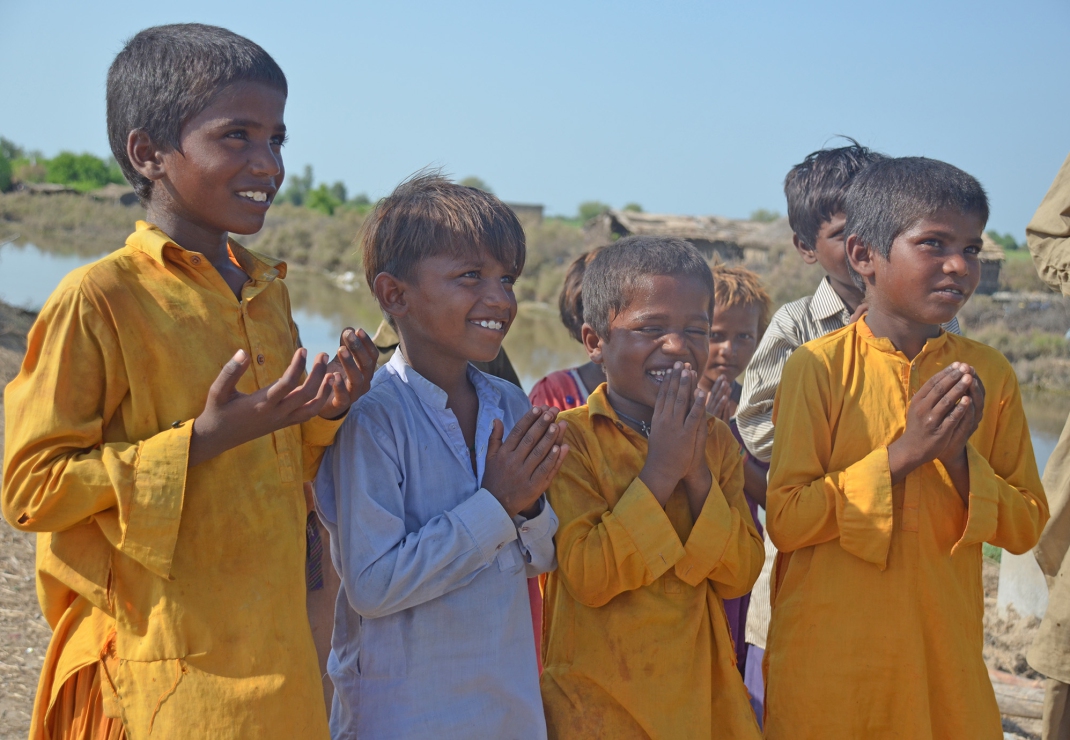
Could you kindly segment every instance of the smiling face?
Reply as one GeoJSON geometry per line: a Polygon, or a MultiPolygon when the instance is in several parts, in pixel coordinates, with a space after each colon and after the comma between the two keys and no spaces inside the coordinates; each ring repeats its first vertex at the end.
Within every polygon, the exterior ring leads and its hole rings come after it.
{"type": "Polygon", "coordinates": [[[464,257],[441,255],[425,258],[416,265],[412,279],[401,282],[404,295],[404,315],[396,317],[408,360],[422,373],[418,364],[442,361],[447,358],[463,363],[471,361],[489,362],[497,357],[503,340],[516,315],[517,307],[514,285],[518,276],[512,268],[503,265],[483,250],[464,257]]]}
{"type": "Polygon", "coordinates": [[[793,236],[793,243],[806,264],[818,263],[829,276],[831,285],[834,290],[852,311],[863,299],[863,294],[854,283],[848,270],[845,249],[845,232],[846,216],[842,212],[834,215],[828,220],[822,223],[818,231],[813,249],[809,248],[801,242],[797,236],[793,236]]]}
{"type": "Polygon", "coordinates": [[[606,375],[610,402],[618,411],[643,420],[649,420],[662,382],[676,362],[689,363],[694,369],[705,368],[709,349],[710,313],[711,296],[706,285],[698,278],[672,275],[646,276],[629,293],[630,300],[625,309],[611,318],[607,338],[599,337],[588,324],[583,327],[584,344],[592,361],[602,365],[606,375]]]}
{"type": "Polygon", "coordinates": [[[284,112],[286,97],[281,91],[262,83],[240,82],[223,88],[210,105],[184,124],[180,138],[180,150],[170,149],[159,151],[160,167],[153,184],[150,212],[164,210],[169,221],[176,221],[180,231],[191,232],[206,240],[224,233],[252,234],[262,227],[266,213],[283,180],[284,172],[281,151],[285,138],[284,112]]]}
{"type": "Polygon", "coordinates": [[[710,345],[708,358],[700,385],[708,391],[718,377],[724,377],[730,383],[736,380],[748,364],[756,349],[761,311],[761,305],[753,304],[738,304],[730,307],[716,306],[710,332],[710,345]]]}
{"type": "Polygon", "coordinates": [[[984,222],[978,215],[961,213],[954,210],[941,210],[932,216],[922,219],[896,237],[892,244],[887,260],[876,254],[874,250],[857,244],[854,235],[849,242],[849,251],[852,256],[852,265],[866,281],[869,311],[897,319],[901,324],[917,327],[929,327],[948,322],[955,316],[975,290],[980,278],[980,255],[984,222]]]}

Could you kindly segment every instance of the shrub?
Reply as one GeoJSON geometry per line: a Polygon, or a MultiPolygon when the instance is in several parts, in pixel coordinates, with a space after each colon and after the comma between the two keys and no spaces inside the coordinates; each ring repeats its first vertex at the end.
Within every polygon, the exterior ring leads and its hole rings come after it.
{"type": "Polygon", "coordinates": [[[760,208],[753,211],[750,215],[750,220],[761,223],[771,223],[778,220],[781,216],[779,212],[763,208],[760,208]]]}
{"type": "Polygon", "coordinates": [[[47,182],[67,185],[82,190],[93,190],[113,182],[125,182],[117,167],[111,167],[109,162],[88,153],[77,155],[70,152],[62,152],[45,164],[47,182]]]}
{"type": "Polygon", "coordinates": [[[599,201],[587,201],[580,204],[578,208],[578,218],[581,222],[585,222],[602,214],[610,209],[610,206],[599,201]]]}
{"type": "Polygon", "coordinates": [[[10,159],[2,152],[0,152],[0,192],[6,192],[11,188],[12,174],[12,164],[10,159]]]}
{"type": "Polygon", "coordinates": [[[460,185],[474,188],[493,194],[493,189],[484,181],[480,178],[475,176],[468,176],[458,182],[460,185]]]}

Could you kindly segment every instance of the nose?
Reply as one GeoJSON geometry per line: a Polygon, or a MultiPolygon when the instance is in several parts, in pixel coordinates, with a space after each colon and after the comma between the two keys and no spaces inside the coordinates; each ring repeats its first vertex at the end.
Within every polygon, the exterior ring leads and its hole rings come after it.
{"type": "Polygon", "coordinates": [[[944,264],[944,270],[945,274],[966,276],[969,272],[970,266],[962,253],[954,253],[946,258],[944,264]]]}
{"type": "Polygon", "coordinates": [[[662,344],[662,351],[668,355],[678,355],[682,356],[687,354],[687,343],[686,338],[682,332],[668,332],[663,335],[662,344]]]}
{"type": "Polygon", "coordinates": [[[250,168],[253,174],[258,177],[274,177],[281,176],[284,171],[281,152],[274,151],[271,145],[265,142],[253,149],[250,160],[250,168]]]}
{"type": "Polygon", "coordinates": [[[515,295],[505,287],[505,284],[497,280],[489,280],[487,289],[484,295],[483,302],[490,308],[500,310],[511,309],[515,302],[515,295]]]}

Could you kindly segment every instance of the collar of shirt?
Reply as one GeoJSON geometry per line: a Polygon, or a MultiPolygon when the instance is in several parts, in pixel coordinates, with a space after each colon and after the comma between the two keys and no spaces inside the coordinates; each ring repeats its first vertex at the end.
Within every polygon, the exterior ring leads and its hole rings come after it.
{"type": "Polygon", "coordinates": [[[823,321],[843,313],[848,313],[847,308],[840,296],[832,288],[829,277],[825,276],[817,288],[809,305],[809,311],[814,321],[823,321]]]}
{"type": "Polygon", "coordinates": [[[942,328],[938,336],[928,339],[919,353],[912,361],[908,360],[904,354],[896,348],[888,337],[876,337],[866,321],[867,316],[863,316],[856,322],[858,335],[867,343],[883,353],[894,356],[912,364],[920,362],[923,357],[938,350],[947,342],[948,332],[942,328]]]}
{"type": "MultiPolygon", "coordinates": [[[[399,349],[383,368],[412,392],[425,408],[441,434],[453,452],[464,464],[465,469],[471,470],[471,462],[468,448],[453,411],[447,408],[448,397],[445,391],[415,371],[399,349]]],[[[469,363],[467,367],[467,377],[475,389],[479,403],[475,440],[477,464],[477,480],[481,482],[485,468],[487,447],[495,418],[504,421],[504,414],[501,405],[501,393],[483,373],[469,363]]]]}
{"type": "MultiPolygon", "coordinates": [[[[150,256],[161,265],[166,265],[165,250],[169,251],[176,250],[195,265],[202,256],[198,253],[187,250],[179,245],[155,225],[139,220],[136,224],[136,230],[127,240],[127,245],[150,256]]],[[[287,266],[285,262],[254,253],[232,240],[228,240],[228,250],[233,262],[254,280],[268,283],[276,278],[286,278],[287,266]]]]}

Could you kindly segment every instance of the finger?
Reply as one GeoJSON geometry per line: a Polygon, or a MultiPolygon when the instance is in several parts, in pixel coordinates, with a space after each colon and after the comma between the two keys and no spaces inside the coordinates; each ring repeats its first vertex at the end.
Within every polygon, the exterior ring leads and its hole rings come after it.
{"type": "Polygon", "coordinates": [[[530,426],[520,439],[515,449],[518,454],[522,456],[522,460],[528,458],[539,444],[552,426],[555,434],[557,428],[553,421],[553,415],[548,412],[544,412],[530,426]]]}
{"type": "Polygon", "coordinates": [[[520,419],[515,424],[509,434],[505,439],[503,445],[504,449],[508,452],[516,450],[524,437],[530,430],[532,426],[538,422],[546,412],[546,407],[540,405],[534,407],[520,419]]]}
{"type": "Polygon", "coordinates": [[[958,381],[963,376],[958,363],[952,363],[923,384],[915,396],[915,399],[926,400],[932,405],[936,404],[958,381]]]}
{"type": "Polygon", "coordinates": [[[679,372],[679,378],[674,407],[674,417],[681,423],[685,420],[692,404],[693,395],[691,390],[692,376],[693,375],[688,367],[682,367],[679,372]]]}
{"type": "Polygon", "coordinates": [[[663,381],[659,384],[658,394],[655,400],[654,412],[652,418],[652,425],[657,418],[666,410],[668,402],[670,386],[672,378],[671,371],[663,377],[663,381]]]}
{"type": "MultiPolygon", "coordinates": [[[[287,413],[291,412],[318,397],[324,382],[328,375],[328,361],[326,353],[319,353],[315,359],[311,370],[308,374],[303,383],[292,389],[279,402],[280,407],[287,413]]],[[[286,379],[291,370],[289,368],[279,383],[286,379]]]]}
{"type": "Polygon", "coordinates": [[[233,396],[236,392],[236,385],[247,370],[250,364],[248,355],[240,348],[223,367],[209,389],[209,398],[220,403],[233,396]]]}
{"type": "Polygon", "coordinates": [[[941,436],[947,435],[949,439],[953,434],[968,412],[971,412],[972,406],[969,396],[964,396],[954,406],[939,426],[938,431],[941,436]]]}
{"type": "Polygon", "coordinates": [[[343,345],[339,347],[337,358],[342,368],[345,390],[351,394],[355,392],[357,388],[363,384],[364,380],[364,376],[362,370],[356,360],[355,356],[348,346],[343,345]]]}
{"type": "Polygon", "coordinates": [[[529,452],[523,463],[526,470],[528,470],[530,475],[545,458],[553,448],[557,446],[557,438],[560,430],[556,424],[550,424],[546,431],[529,452]]]}
{"type": "Polygon", "coordinates": [[[353,355],[355,360],[365,378],[369,380],[375,372],[379,356],[379,352],[366,332],[362,329],[355,331],[350,327],[343,334],[342,340],[353,355]]]}
{"type": "Polygon", "coordinates": [[[494,419],[492,423],[492,429],[488,443],[488,449],[487,456],[488,458],[496,454],[503,445],[504,425],[500,419],[494,419]]]}
{"type": "Polygon", "coordinates": [[[972,382],[972,376],[964,375],[934,404],[933,410],[937,418],[942,418],[949,414],[961,401],[961,399],[968,396],[972,382]]]}
{"type": "Polygon", "coordinates": [[[297,348],[285,372],[277,381],[267,388],[267,399],[274,404],[280,403],[284,399],[299,385],[301,376],[305,369],[307,353],[306,348],[297,348]]]}
{"type": "Polygon", "coordinates": [[[322,379],[313,397],[295,409],[288,411],[287,420],[290,424],[301,423],[319,414],[331,399],[338,393],[337,389],[344,385],[339,373],[327,373],[322,379]]]}
{"type": "Polygon", "coordinates": [[[560,468],[569,450],[569,445],[554,445],[542,461],[535,469],[529,479],[541,491],[545,491],[560,468]]]}

